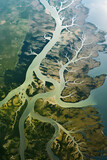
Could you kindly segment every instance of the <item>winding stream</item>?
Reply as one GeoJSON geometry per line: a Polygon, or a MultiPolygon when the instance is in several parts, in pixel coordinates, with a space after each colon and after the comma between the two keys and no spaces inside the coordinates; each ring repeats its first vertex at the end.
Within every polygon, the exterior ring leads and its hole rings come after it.
{"type": "MultiPolygon", "coordinates": [[[[25,141],[24,134],[24,122],[28,116],[31,112],[34,107],[34,104],[37,99],[41,98],[45,98],[54,96],[57,104],[58,104],[62,107],[67,107],[65,108],[74,107],[81,107],[86,106],[91,104],[95,104],[95,102],[90,97],[90,95],[88,99],[87,99],[77,103],[72,104],[70,103],[66,103],[60,100],[60,96],[63,89],[65,85],[64,77],[63,75],[65,68],[63,65],[59,72],[60,76],[60,83],[59,83],[53,79],[49,78],[45,77],[47,76],[42,75],[40,70],[39,69],[40,64],[43,59],[44,59],[46,55],[51,49],[59,39],[60,37],[60,35],[63,29],[62,22],[60,18],[56,9],[56,8],[51,7],[46,0],[40,0],[40,1],[44,6],[51,14],[51,16],[55,19],[56,23],[56,26],[55,31],[52,38],[49,42],[44,48],[39,55],[37,55],[35,59],[34,59],[32,63],[29,67],[26,75],[26,79],[23,85],[22,84],[23,88],[25,88],[33,81],[32,74],[33,76],[33,71],[36,73],[37,77],[43,81],[47,81],[52,83],[53,84],[55,88],[53,92],[52,90],[50,94],[50,92],[45,94],[41,94],[34,96],[30,101],[27,97],[28,101],[28,105],[19,121],[20,140],[20,151],[21,159],[24,160],[25,141]]],[[[55,160],[54,154],[50,150],[48,146],[48,154],[50,155],[51,159],[55,160]]],[[[45,118],[45,121],[48,121],[48,118],[45,118]]],[[[56,133],[58,132],[57,129],[59,128],[54,128],[56,129],[56,133]]],[[[35,114],[35,118],[38,119],[36,115],[35,114]]],[[[53,140],[54,139],[50,140],[53,141],[53,140]]],[[[40,120],[40,117],[39,118],[40,120]]],[[[42,121],[42,118],[41,119],[42,121]]]]}
{"type": "MultiPolygon", "coordinates": [[[[101,89],[100,88],[93,90],[88,98],[79,102],[75,103],[68,103],[61,101],[60,97],[61,95],[61,93],[65,86],[64,73],[66,66],[78,60],[78,52],[75,56],[70,62],[65,65],[62,65],[59,71],[60,81],[60,82],[55,81],[54,79],[50,78],[47,77],[42,74],[39,68],[42,61],[46,56],[48,52],[49,52],[59,39],[62,31],[68,27],[70,27],[68,26],[63,26],[62,23],[63,20],[60,17],[58,13],[59,13],[55,7],[49,5],[48,1],[44,0],[40,0],[40,3],[48,10],[55,21],[56,25],[56,27],[52,38],[43,49],[34,59],[27,71],[26,76],[25,82],[20,86],[17,88],[11,91],[4,100],[0,102],[0,106],[1,105],[5,103],[15,95],[16,93],[19,94],[23,103],[26,101],[28,102],[27,106],[21,117],[19,122],[20,142],[20,154],[21,160],[24,160],[25,143],[24,128],[24,123],[29,114],[34,118],[44,122],[48,122],[52,124],[55,128],[55,132],[51,140],[48,142],[47,147],[47,151],[51,160],[58,160],[58,159],[53,153],[51,150],[51,144],[57,136],[59,131],[60,126],[53,120],[39,115],[38,113],[34,113],[34,110],[33,112],[35,102],[37,99],[42,98],[52,97],[54,96],[56,103],[62,107],[66,108],[75,107],[81,107],[89,105],[95,105],[97,104],[95,98],[94,99],[96,92],[101,89]],[[46,93],[42,93],[38,94],[31,98],[32,97],[29,98],[26,93],[26,90],[29,84],[31,84],[33,80],[33,72],[35,72],[36,76],[41,80],[44,82],[47,81],[47,82],[51,82],[54,86],[55,89],[52,91],[46,93]]],[[[71,27],[75,24],[73,23],[70,26],[71,27]]],[[[71,4],[74,2],[74,3],[76,2],[72,1],[71,4]]],[[[72,18],[72,23],[73,21],[73,19],[72,18]]]]}

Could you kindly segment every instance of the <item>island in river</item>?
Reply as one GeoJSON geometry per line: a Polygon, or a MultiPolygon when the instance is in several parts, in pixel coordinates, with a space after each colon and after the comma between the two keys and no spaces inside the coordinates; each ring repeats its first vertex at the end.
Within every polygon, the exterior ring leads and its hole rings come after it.
{"type": "MultiPolygon", "coordinates": [[[[100,116],[97,110],[91,106],[79,108],[63,108],[59,105],[57,103],[54,96],[49,98],[38,98],[34,105],[34,110],[37,120],[31,112],[27,117],[24,124],[25,142],[25,159],[39,160],[46,160],[54,158],[64,160],[79,160],[83,159],[90,160],[107,156],[107,139],[102,132],[103,126],[102,127],[100,116]]],[[[51,49],[41,63],[39,67],[42,74],[60,83],[61,79],[59,73],[60,67],[66,66],[64,70],[64,74],[65,84],[60,96],[61,100],[68,103],[74,103],[86,99],[89,95],[91,90],[103,85],[105,78],[105,74],[94,78],[87,76],[89,70],[100,65],[98,61],[97,63],[92,57],[96,57],[99,51],[104,51],[107,45],[101,44],[99,46],[98,42],[103,42],[105,33],[101,31],[97,32],[97,28],[93,24],[85,22],[88,13],[88,9],[83,6],[79,0],[77,0],[74,4],[69,6],[70,1],[67,1],[67,11],[64,9],[59,15],[64,17],[63,25],[72,23],[73,19],[73,15],[76,15],[76,25],[70,28],[65,28],[61,35],[60,39],[58,41],[51,49]],[[75,53],[78,54],[75,60],[75,53]],[[72,63],[67,63],[73,59],[72,63]]],[[[11,89],[20,85],[24,82],[27,70],[33,61],[51,40],[55,29],[55,23],[48,10],[44,8],[42,2],[46,1],[32,1],[30,2],[30,6],[34,12],[32,15],[32,20],[30,20],[29,29],[20,50],[21,54],[18,62],[14,70],[6,70],[4,78],[4,86],[1,86],[1,99],[3,99],[11,89]]],[[[20,142],[20,137],[19,126],[20,120],[24,113],[29,102],[27,100],[23,102],[23,94],[17,93],[0,107],[0,148],[1,148],[0,155],[0,159],[3,160],[7,159],[14,160],[14,159],[19,160],[20,158],[19,150],[20,142]]],[[[46,93],[52,91],[54,91],[55,87],[51,82],[46,81],[44,83],[43,79],[39,79],[35,72],[33,72],[33,81],[26,87],[26,94],[29,98],[29,100],[41,93],[46,93]]],[[[49,2],[50,6],[53,5],[60,9],[61,2],[59,1],[50,0],[49,2]]]]}

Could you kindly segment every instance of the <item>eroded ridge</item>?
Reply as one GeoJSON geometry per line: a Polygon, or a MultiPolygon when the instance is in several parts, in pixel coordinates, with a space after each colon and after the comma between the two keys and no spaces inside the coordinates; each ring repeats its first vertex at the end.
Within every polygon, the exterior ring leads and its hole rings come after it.
{"type": "MultiPolygon", "coordinates": [[[[13,125],[16,123],[17,113],[23,106],[26,102],[26,107],[23,112],[23,113],[20,118],[19,122],[20,144],[20,154],[21,160],[25,160],[24,154],[25,148],[25,144],[24,125],[26,120],[29,116],[29,119],[36,119],[43,122],[47,122],[51,124],[55,129],[55,132],[52,138],[47,144],[47,150],[49,157],[53,160],[58,159],[58,157],[54,155],[54,154],[51,149],[52,144],[58,136],[61,131],[62,131],[66,134],[67,138],[65,139],[70,138],[70,142],[74,147],[75,145],[75,149],[74,153],[78,154],[79,158],[82,160],[84,159],[84,156],[80,148],[81,148],[80,145],[75,139],[71,133],[76,133],[71,130],[70,132],[59,123],[51,118],[47,118],[47,117],[41,115],[34,110],[35,104],[35,102],[39,99],[44,99],[54,97],[55,103],[59,105],[59,106],[63,108],[78,107],[83,107],[89,105],[95,105],[95,101],[91,100],[90,96],[86,99],[79,102],[73,103],[67,103],[61,100],[65,97],[61,95],[63,90],[68,82],[69,81],[65,81],[64,74],[65,71],[68,70],[68,66],[72,64],[74,64],[86,59],[90,59],[92,56],[93,52],[89,53],[89,55],[83,56],[81,55],[84,45],[89,45],[87,44],[86,43],[87,39],[85,33],[82,32],[79,37],[80,41],[79,45],[77,45],[74,49],[71,45],[71,50],[73,53],[72,59],[67,56],[69,55],[65,55],[67,61],[64,65],[62,61],[58,61],[58,65],[60,66],[59,73],[59,82],[52,78],[42,74],[40,67],[42,61],[46,56],[49,52],[56,44],[60,39],[62,32],[65,30],[69,32],[69,28],[75,27],[75,25],[78,29],[80,27],[76,22],[76,15],[72,16],[71,24],[66,25],[63,23],[64,19],[65,18],[61,16],[61,11],[66,11],[69,7],[73,6],[74,8],[76,2],[78,2],[78,0],[66,1],[61,2],[59,8],[51,5],[49,3],[47,0],[40,0],[40,3],[43,5],[55,22],[55,30],[53,33],[52,37],[46,37],[46,35],[43,37],[49,41],[44,47],[42,51],[38,54],[34,53],[31,54],[36,56],[35,57],[28,69],[27,71],[25,80],[23,84],[9,93],[5,99],[0,102],[0,106],[1,106],[6,103],[16,95],[18,96],[21,102],[21,104],[16,113],[15,121],[13,125]],[[30,87],[32,94],[34,90],[33,84],[37,85],[34,79],[34,73],[37,77],[41,82],[42,87],[45,87],[46,82],[48,82],[52,84],[54,88],[51,90],[46,90],[48,91],[42,93],[40,92],[32,96],[29,96],[27,92],[28,87],[30,87]]],[[[85,82],[76,82],[76,80],[71,84],[76,84],[76,83],[80,84],[85,82]]],[[[71,96],[74,93],[70,93],[71,96]]]]}

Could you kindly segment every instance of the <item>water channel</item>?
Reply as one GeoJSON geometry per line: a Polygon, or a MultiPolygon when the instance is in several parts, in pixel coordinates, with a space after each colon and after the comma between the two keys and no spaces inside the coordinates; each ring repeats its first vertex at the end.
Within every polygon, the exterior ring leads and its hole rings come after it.
{"type": "MultiPolygon", "coordinates": [[[[106,108],[107,103],[106,99],[107,89],[107,79],[105,82],[103,86],[91,91],[91,93],[89,97],[85,100],[75,103],[76,104],[62,102],[60,99],[60,96],[63,89],[65,85],[64,77],[63,74],[65,69],[64,66],[62,66],[59,72],[60,78],[60,83],[59,83],[52,79],[42,75],[39,69],[40,64],[43,59],[44,59],[46,55],[56,43],[59,39],[61,32],[63,29],[62,23],[61,19],[60,19],[57,11],[56,8],[50,6],[46,0],[40,0],[40,1],[45,8],[48,9],[48,10],[53,18],[56,22],[56,26],[55,31],[53,35],[53,37],[50,41],[44,48],[40,53],[40,54],[36,56],[32,63],[29,67],[27,71],[26,78],[25,82],[19,87],[11,91],[5,99],[1,102],[0,103],[1,105],[5,103],[17,93],[21,93],[22,101],[23,102],[25,102],[25,98],[28,102],[28,104],[20,119],[19,123],[20,141],[20,152],[21,160],[24,160],[25,141],[24,130],[24,123],[26,119],[31,112],[32,114],[32,117],[37,117],[35,118],[43,121],[46,122],[50,121],[48,118],[44,118],[38,115],[33,113],[32,112],[36,100],[40,98],[45,98],[54,96],[56,101],[56,103],[65,108],[69,107],[80,107],[92,104],[93,106],[93,104],[98,106],[101,114],[102,114],[102,118],[104,121],[104,132],[107,136],[107,126],[106,122],[107,118],[106,119],[107,106],[106,108]],[[33,97],[32,99],[27,96],[26,94],[26,90],[25,90],[29,84],[33,81],[32,75],[34,70],[36,74],[39,79],[50,82],[53,84],[54,84],[55,90],[48,93],[39,94],[33,97]]],[[[98,55],[97,59],[100,59],[101,65],[100,67],[98,69],[100,68],[102,74],[106,73],[107,74],[106,68],[106,64],[107,56],[102,53],[100,54],[99,52],[99,57],[98,55]],[[101,66],[103,65],[104,63],[104,66],[101,66]],[[102,69],[105,68],[104,70],[102,69]]],[[[54,136],[48,144],[47,149],[49,155],[51,159],[52,159],[54,160],[58,158],[54,156],[50,149],[51,142],[53,141],[53,140],[57,135],[58,130],[57,123],[51,120],[51,125],[55,126],[56,131],[54,136]]],[[[97,76],[100,72],[98,71],[99,72],[95,71],[94,76],[97,76]]],[[[92,71],[93,73],[94,69],[90,71],[89,74],[93,76],[92,71]]],[[[74,62],[75,58],[71,61],[71,63],[74,62]]]]}

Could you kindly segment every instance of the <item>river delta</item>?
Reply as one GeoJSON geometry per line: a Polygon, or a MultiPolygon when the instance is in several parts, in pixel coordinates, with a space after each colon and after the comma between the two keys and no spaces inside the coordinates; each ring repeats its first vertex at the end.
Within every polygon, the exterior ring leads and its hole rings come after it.
{"type": "MultiPolygon", "coordinates": [[[[93,90],[103,85],[106,75],[102,74],[96,77],[91,77],[87,75],[89,70],[93,68],[97,67],[101,64],[93,59],[93,58],[98,56],[98,52],[106,51],[106,44],[100,43],[105,41],[105,31],[97,31],[97,27],[92,24],[85,21],[88,14],[88,9],[83,6],[80,0],[63,1],[50,0],[49,2],[45,0],[31,0],[29,4],[26,1],[28,9],[30,9],[30,17],[28,22],[26,16],[26,12],[22,14],[23,16],[23,24],[26,28],[23,37],[20,31],[22,38],[17,40],[21,43],[18,47],[20,51],[19,59],[15,54],[17,60],[15,60],[17,64],[13,66],[14,70],[9,67],[5,69],[5,75],[2,74],[4,81],[1,86],[0,93],[1,97],[0,106],[0,145],[1,149],[0,154],[0,159],[20,160],[49,160],[47,159],[56,160],[91,160],[105,158],[107,157],[107,139],[103,132],[103,127],[100,115],[97,109],[93,107],[97,104],[91,97],[93,90]],[[28,25],[24,24],[25,20],[28,25]]],[[[1,25],[5,25],[4,18],[0,24],[1,25]]],[[[23,3],[17,7],[23,7],[23,3]]]]}

